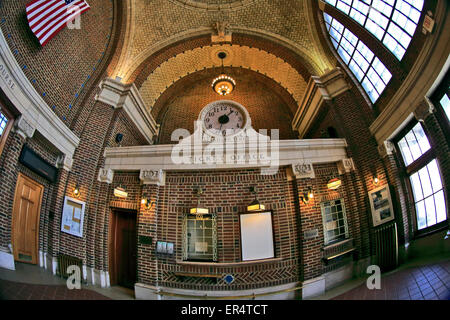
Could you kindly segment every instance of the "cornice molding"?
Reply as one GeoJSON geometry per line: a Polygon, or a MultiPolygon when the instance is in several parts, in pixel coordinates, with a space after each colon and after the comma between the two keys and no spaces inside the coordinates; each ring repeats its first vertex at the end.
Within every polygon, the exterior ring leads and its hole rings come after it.
{"type": "Polygon", "coordinates": [[[306,92],[297,110],[292,123],[292,129],[299,132],[300,138],[304,137],[313,122],[323,103],[327,100],[331,100],[351,88],[351,86],[347,81],[344,73],[341,68],[336,68],[321,76],[314,76],[310,78],[307,87],[306,92]]]}
{"type": "Polygon", "coordinates": [[[51,109],[32,85],[17,62],[9,47],[0,27],[0,68],[2,75],[0,78],[0,86],[5,94],[18,111],[22,114],[20,121],[26,121],[32,127],[43,135],[48,141],[69,158],[72,158],[76,148],[79,144],[80,140],[51,109]]]}
{"type": "Polygon", "coordinates": [[[107,78],[99,84],[101,91],[96,97],[96,100],[109,105],[116,109],[119,108],[123,108],[127,114],[150,145],[153,143],[153,137],[159,133],[159,126],[153,117],[150,113],[151,110],[147,111],[145,104],[139,92],[134,84],[124,84],[119,81],[107,78]]]}

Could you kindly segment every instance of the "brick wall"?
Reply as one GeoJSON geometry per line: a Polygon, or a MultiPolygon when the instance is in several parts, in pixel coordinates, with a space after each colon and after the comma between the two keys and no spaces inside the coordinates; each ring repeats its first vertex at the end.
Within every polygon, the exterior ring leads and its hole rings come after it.
{"type": "Polygon", "coordinates": [[[7,5],[0,6],[0,12],[1,28],[10,48],[19,64],[34,87],[56,114],[67,126],[71,127],[81,107],[81,103],[90,86],[95,85],[94,80],[101,71],[101,65],[108,56],[105,50],[111,45],[114,17],[113,0],[97,0],[90,2],[91,8],[81,16],[81,29],[64,29],[45,46],[41,47],[37,39],[29,28],[26,16],[25,5],[30,1],[24,0],[18,1],[8,1],[7,5]]]}
{"type": "Polygon", "coordinates": [[[224,97],[220,96],[213,91],[211,87],[212,80],[221,72],[220,68],[197,73],[187,77],[174,85],[173,89],[161,98],[152,111],[152,113],[161,127],[158,144],[170,144],[173,131],[179,128],[184,128],[193,133],[194,124],[203,108],[211,102],[219,100],[233,100],[243,105],[248,111],[252,121],[252,125],[255,130],[264,129],[280,129],[280,139],[296,139],[296,133],[292,131],[290,125],[296,105],[290,96],[283,95],[280,91],[285,91],[271,80],[254,72],[243,70],[226,68],[226,72],[236,80],[237,84],[234,92],[224,97]]]}

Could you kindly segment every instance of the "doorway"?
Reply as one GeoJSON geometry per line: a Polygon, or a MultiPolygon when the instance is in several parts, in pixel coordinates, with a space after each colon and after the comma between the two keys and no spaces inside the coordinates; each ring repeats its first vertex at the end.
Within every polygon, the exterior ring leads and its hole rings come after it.
{"type": "Polygon", "coordinates": [[[12,242],[15,261],[33,264],[37,264],[38,260],[38,244],[40,212],[41,208],[44,187],[40,184],[20,173],[19,174],[16,186],[13,208],[12,223],[12,242]]]}
{"type": "Polygon", "coordinates": [[[110,235],[110,279],[111,285],[118,285],[133,289],[136,282],[137,266],[137,235],[136,230],[137,212],[135,211],[123,210],[111,210],[110,235]]]}

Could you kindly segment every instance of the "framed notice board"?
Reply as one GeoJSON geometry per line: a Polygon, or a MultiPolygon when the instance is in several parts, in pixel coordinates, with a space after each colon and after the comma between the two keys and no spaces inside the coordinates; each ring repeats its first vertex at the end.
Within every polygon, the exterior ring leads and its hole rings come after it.
{"type": "Polygon", "coordinates": [[[61,231],[78,237],[83,237],[83,227],[85,208],[85,202],[80,201],[66,196],[64,202],[64,206],[62,216],[62,222],[61,231]]]}

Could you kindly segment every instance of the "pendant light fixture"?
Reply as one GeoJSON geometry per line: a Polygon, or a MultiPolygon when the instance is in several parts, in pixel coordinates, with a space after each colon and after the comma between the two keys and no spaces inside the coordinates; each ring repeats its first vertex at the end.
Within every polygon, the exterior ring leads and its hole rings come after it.
{"type": "Polygon", "coordinates": [[[195,207],[190,209],[190,214],[198,216],[203,216],[201,215],[209,214],[209,210],[206,208],[202,208],[200,205],[200,198],[203,193],[203,189],[199,188],[195,190],[195,192],[198,198],[197,201],[197,206],[195,207]]]}
{"type": "Polygon", "coordinates": [[[224,96],[228,95],[232,93],[236,85],[236,84],[235,80],[231,77],[225,74],[224,69],[224,65],[223,61],[226,57],[228,55],[224,52],[219,52],[218,56],[222,61],[222,74],[213,80],[212,85],[213,90],[218,94],[222,96],[224,96]]]}
{"type": "Polygon", "coordinates": [[[247,211],[250,212],[258,212],[263,211],[265,210],[265,206],[259,202],[258,198],[257,197],[257,193],[256,186],[254,186],[250,188],[250,191],[255,194],[255,198],[247,207],[247,211]]]}

